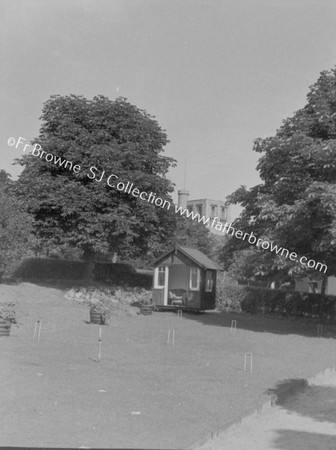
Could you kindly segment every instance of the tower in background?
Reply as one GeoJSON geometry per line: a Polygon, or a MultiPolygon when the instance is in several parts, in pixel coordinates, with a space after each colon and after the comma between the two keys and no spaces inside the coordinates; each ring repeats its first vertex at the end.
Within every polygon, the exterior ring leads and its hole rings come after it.
{"type": "MultiPolygon", "coordinates": [[[[178,190],[178,206],[189,210],[187,211],[193,212],[201,217],[210,218],[210,223],[212,223],[216,217],[215,223],[218,222],[224,223],[229,221],[229,207],[225,205],[225,200],[221,200],[207,199],[208,198],[201,199],[189,200],[189,191],[183,190],[178,190]]],[[[217,230],[213,227],[209,227],[209,231],[217,235],[222,235],[223,233],[217,230]]]]}
{"type": "Polygon", "coordinates": [[[180,206],[183,208],[187,208],[187,204],[189,196],[189,191],[188,191],[184,189],[182,190],[178,190],[178,206],[180,206]]]}
{"type": "MultiPolygon", "coordinates": [[[[194,212],[202,217],[210,218],[211,224],[216,218],[215,223],[220,222],[222,223],[229,222],[229,209],[226,205],[224,200],[218,200],[210,199],[204,198],[206,199],[187,200],[187,209],[194,212]]],[[[223,233],[217,230],[213,227],[209,227],[209,231],[215,234],[222,235],[223,233]]]]}

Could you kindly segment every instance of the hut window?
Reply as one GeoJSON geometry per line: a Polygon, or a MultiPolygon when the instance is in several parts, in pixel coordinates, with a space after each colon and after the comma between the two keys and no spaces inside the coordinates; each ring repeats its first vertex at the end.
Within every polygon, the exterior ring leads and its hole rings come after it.
{"type": "Polygon", "coordinates": [[[206,271],[205,287],[205,291],[210,292],[212,291],[213,287],[213,272],[208,270],[209,271],[206,271]]]}
{"type": "Polygon", "coordinates": [[[195,267],[191,267],[190,270],[190,290],[195,290],[195,291],[199,290],[200,280],[200,272],[199,268],[195,267]]]}
{"type": "Polygon", "coordinates": [[[155,286],[156,287],[164,287],[165,285],[166,270],[166,266],[160,266],[156,269],[155,286]]]}

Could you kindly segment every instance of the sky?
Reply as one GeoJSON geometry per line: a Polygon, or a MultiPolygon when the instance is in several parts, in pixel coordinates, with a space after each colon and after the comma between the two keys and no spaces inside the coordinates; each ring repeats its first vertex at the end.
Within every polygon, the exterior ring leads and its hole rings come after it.
{"type": "MultiPolygon", "coordinates": [[[[317,79],[322,70],[329,70],[336,65],[336,2],[331,0],[77,0],[0,0],[0,39],[1,43],[0,104],[0,167],[16,177],[21,169],[11,163],[23,153],[7,145],[8,138],[22,136],[29,141],[38,135],[41,123],[39,119],[43,104],[52,95],[78,94],[88,98],[101,94],[113,99],[120,95],[152,115],[167,132],[170,142],[165,149],[165,154],[176,159],[179,165],[168,174],[177,189],[172,198],[177,199],[177,190],[186,187],[190,192],[190,199],[204,198],[223,199],[241,185],[252,187],[260,182],[256,166],[260,155],[252,151],[254,138],[273,136],[283,120],[305,105],[307,90],[317,79]]],[[[238,210],[232,209],[233,217],[238,210]]]]}

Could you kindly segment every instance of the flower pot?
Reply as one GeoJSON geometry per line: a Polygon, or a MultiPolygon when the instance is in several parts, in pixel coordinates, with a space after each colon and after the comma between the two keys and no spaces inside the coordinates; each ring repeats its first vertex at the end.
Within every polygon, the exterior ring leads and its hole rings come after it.
{"type": "Polygon", "coordinates": [[[10,335],[11,323],[12,322],[6,321],[0,321],[0,336],[8,336],[10,335]]]}
{"type": "Polygon", "coordinates": [[[100,325],[104,325],[105,323],[105,315],[102,311],[95,307],[94,307],[90,309],[90,323],[98,324],[100,325]]]}
{"type": "Polygon", "coordinates": [[[141,305],[140,310],[141,314],[145,315],[149,315],[152,314],[154,308],[153,305],[141,305]]]}

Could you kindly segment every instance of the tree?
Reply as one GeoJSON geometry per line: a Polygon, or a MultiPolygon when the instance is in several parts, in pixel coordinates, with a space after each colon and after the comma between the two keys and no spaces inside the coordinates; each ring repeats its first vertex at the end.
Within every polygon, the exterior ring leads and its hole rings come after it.
{"type": "Polygon", "coordinates": [[[198,222],[182,216],[176,216],[176,231],[172,241],[173,244],[178,244],[182,246],[194,247],[201,251],[210,257],[216,259],[216,252],[218,245],[218,240],[209,230],[204,224],[198,222]]]}
{"type": "Polygon", "coordinates": [[[10,179],[10,175],[1,169],[0,174],[0,275],[6,272],[6,270],[23,257],[29,248],[32,240],[31,230],[32,222],[32,218],[26,212],[23,204],[17,200],[14,196],[9,193],[9,189],[12,183],[10,179]]]}
{"type": "Polygon", "coordinates": [[[2,168],[0,171],[0,188],[6,188],[10,186],[12,184],[11,175],[4,170],[2,168]]]}
{"type": "MultiPolygon", "coordinates": [[[[307,104],[290,118],[285,120],[275,136],[255,141],[254,150],[262,154],[257,167],[263,183],[248,190],[243,186],[231,195],[230,202],[242,204],[244,210],[234,225],[248,232],[253,231],[255,235],[294,251],[299,255],[326,264],[328,268],[327,274],[320,273],[310,268],[274,254],[268,254],[268,270],[265,276],[272,277],[276,273],[282,272],[294,276],[321,275],[323,279],[323,293],[324,295],[327,275],[336,275],[336,69],[322,72],[317,82],[311,87],[307,97],[307,104]]],[[[232,254],[236,251],[240,252],[248,247],[249,243],[231,239],[223,253],[232,254]]],[[[259,253],[259,263],[266,258],[265,251],[254,248],[255,255],[259,253]]],[[[242,266],[249,261],[243,258],[240,262],[242,266]]]]}
{"type": "Polygon", "coordinates": [[[44,105],[41,118],[42,122],[38,138],[33,141],[32,153],[24,156],[17,162],[24,167],[16,186],[16,193],[27,201],[28,209],[35,217],[35,232],[38,238],[52,245],[70,244],[83,250],[87,268],[86,277],[89,283],[92,279],[95,252],[106,253],[113,250],[128,258],[147,251],[151,242],[160,239],[163,243],[169,238],[173,225],[169,212],[170,194],[173,188],[166,175],[170,167],[176,165],[173,159],[162,155],[164,146],[168,143],[167,135],[152,116],[121,98],[112,101],[102,95],[89,100],[81,96],[70,95],[66,96],[52,96],[44,105]],[[128,184],[139,191],[137,196],[116,188],[118,183],[128,184]],[[155,205],[152,198],[165,200],[164,207],[155,205]],[[140,199],[139,192],[146,192],[145,199],[140,199]]]}

